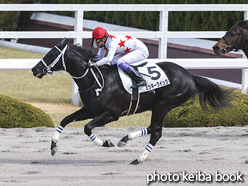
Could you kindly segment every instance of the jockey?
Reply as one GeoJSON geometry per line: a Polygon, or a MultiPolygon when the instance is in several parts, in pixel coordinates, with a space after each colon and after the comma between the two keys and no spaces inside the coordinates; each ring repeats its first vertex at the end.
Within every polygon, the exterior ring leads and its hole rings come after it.
{"type": "Polygon", "coordinates": [[[137,39],[128,35],[118,36],[109,35],[105,29],[101,27],[98,27],[93,30],[92,35],[92,44],[95,48],[99,48],[97,55],[93,60],[97,62],[92,63],[95,66],[100,66],[110,62],[110,66],[116,64],[123,70],[128,74],[133,81],[134,85],[132,87],[146,86],[146,82],[143,78],[140,73],[131,66],[129,64],[137,62],[143,60],[147,58],[149,54],[148,50],[144,43],[137,39]],[[104,56],[107,51],[108,53],[106,57],[104,56]]]}

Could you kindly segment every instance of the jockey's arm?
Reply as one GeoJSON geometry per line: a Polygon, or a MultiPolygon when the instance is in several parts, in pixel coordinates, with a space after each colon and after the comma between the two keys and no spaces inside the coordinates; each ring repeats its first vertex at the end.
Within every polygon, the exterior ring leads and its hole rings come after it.
{"type": "Polygon", "coordinates": [[[94,65],[96,66],[100,66],[106,64],[111,61],[112,61],[113,58],[116,52],[116,49],[118,44],[113,43],[108,49],[108,53],[106,57],[104,57],[100,60],[95,63],[94,65]]]}
{"type": "Polygon", "coordinates": [[[93,58],[97,60],[97,61],[101,60],[104,56],[106,52],[107,51],[103,48],[99,48],[98,52],[96,56],[96,57],[93,58]]]}

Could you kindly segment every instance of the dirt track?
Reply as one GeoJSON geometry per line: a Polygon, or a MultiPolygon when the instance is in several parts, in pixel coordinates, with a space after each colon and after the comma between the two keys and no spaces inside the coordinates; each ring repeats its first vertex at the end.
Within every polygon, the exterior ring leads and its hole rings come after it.
{"type": "MultiPolygon", "coordinates": [[[[135,186],[139,186],[146,185],[147,179],[147,174],[157,173],[164,176],[166,174],[179,175],[181,179],[178,183],[168,182],[155,182],[150,185],[221,185],[215,181],[215,174],[217,170],[222,174],[226,173],[235,175],[239,170],[244,182],[222,182],[222,185],[247,185],[248,181],[248,127],[231,127],[229,128],[219,127],[213,128],[201,128],[163,129],[163,136],[146,161],[142,164],[136,166],[128,164],[133,160],[136,159],[144,149],[149,140],[149,136],[142,137],[129,142],[126,147],[101,148],[94,145],[87,136],[83,134],[83,129],[69,128],[64,129],[58,144],[59,149],[56,155],[52,157],[50,154],[50,140],[55,130],[54,128],[8,129],[0,129],[0,186],[12,186],[32,186],[36,185],[53,186],[61,185],[72,186],[83,185],[102,186],[122,186],[126,185],[135,186]],[[212,176],[212,181],[208,183],[196,181],[194,184],[188,180],[183,179],[183,172],[195,174],[200,172],[203,174],[212,176]]],[[[134,127],[127,130],[121,129],[100,128],[93,131],[100,138],[104,140],[109,139],[115,144],[124,136],[129,133],[141,129],[141,128],[134,127]]]]}

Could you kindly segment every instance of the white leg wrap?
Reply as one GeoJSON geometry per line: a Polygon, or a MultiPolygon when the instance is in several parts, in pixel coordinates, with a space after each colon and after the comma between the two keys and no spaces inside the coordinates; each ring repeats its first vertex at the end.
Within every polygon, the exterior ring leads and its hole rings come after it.
{"type": "Polygon", "coordinates": [[[145,149],[139,157],[138,159],[139,163],[140,163],[144,162],[147,157],[153,148],[153,145],[149,144],[148,144],[145,149]]]}
{"type": "Polygon", "coordinates": [[[129,140],[132,140],[138,137],[140,137],[144,135],[147,135],[147,129],[142,129],[142,130],[135,132],[129,134],[128,137],[129,140]]]}
{"type": "Polygon", "coordinates": [[[52,138],[52,139],[56,144],[58,142],[60,135],[64,128],[61,126],[59,126],[56,130],[52,138]]]}
{"type": "Polygon", "coordinates": [[[102,146],[103,145],[103,141],[102,140],[98,138],[92,133],[90,136],[90,139],[98,146],[102,146]]]}

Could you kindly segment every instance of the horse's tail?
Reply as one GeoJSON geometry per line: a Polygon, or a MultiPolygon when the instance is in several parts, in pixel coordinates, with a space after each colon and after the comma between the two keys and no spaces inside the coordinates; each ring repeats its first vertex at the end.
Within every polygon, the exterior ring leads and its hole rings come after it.
{"type": "Polygon", "coordinates": [[[207,104],[216,109],[225,107],[229,105],[230,99],[230,93],[235,89],[229,90],[231,89],[224,89],[220,87],[216,84],[209,80],[205,78],[193,75],[192,75],[195,82],[197,91],[196,92],[199,96],[199,101],[201,106],[203,110],[207,110],[207,104]]]}

